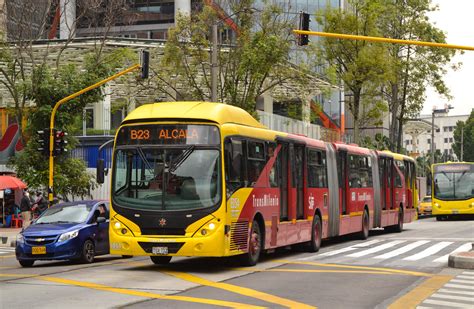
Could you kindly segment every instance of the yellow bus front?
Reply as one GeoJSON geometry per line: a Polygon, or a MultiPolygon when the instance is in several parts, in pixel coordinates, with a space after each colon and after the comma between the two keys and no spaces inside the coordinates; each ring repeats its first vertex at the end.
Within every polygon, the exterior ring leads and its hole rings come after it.
{"type": "Polygon", "coordinates": [[[433,174],[432,193],[432,213],[438,219],[448,215],[469,214],[474,214],[474,164],[461,162],[459,163],[454,163],[434,164],[432,170],[433,174]]]}
{"type": "Polygon", "coordinates": [[[228,213],[226,209],[224,191],[223,161],[221,147],[221,137],[218,125],[209,123],[157,122],[124,125],[118,130],[114,147],[111,191],[110,254],[141,256],[229,256],[229,226],[226,225],[228,213]]]}

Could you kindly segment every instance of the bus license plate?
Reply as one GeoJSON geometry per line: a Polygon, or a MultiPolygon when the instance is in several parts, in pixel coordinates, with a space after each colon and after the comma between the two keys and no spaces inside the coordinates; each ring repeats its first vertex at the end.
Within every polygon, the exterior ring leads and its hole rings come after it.
{"type": "Polygon", "coordinates": [[[452,214],[457,214],[460,212],[456,209],[453,209],[452,212],[452,214]]]}
{"type": "Polygon", "coordinates": [[[46,247],[44,246],[40,246],[42,247],[32,247],[32,253],[33,255],[40,254],[46,254],[46,247]]]}
{"type": "Polygon", "coordinates": [[[164,255],[168,254],[168,247],[152,247],[152,253],[155,254],[160,255],[164,255]]]}

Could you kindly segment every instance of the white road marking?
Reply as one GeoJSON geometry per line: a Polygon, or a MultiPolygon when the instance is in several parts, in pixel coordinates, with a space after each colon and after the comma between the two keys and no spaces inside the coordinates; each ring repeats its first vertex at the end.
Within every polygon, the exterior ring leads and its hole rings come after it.
{"type": "Polygon", "coordinates": [[[444,248],[452,244],[454,242],[441,242],[439,243],[434,245],[428,248],[423,251],[411,256],[405,258],[402,260],[415,261],[416,261],[424,258],[434,254],[440,251],[444,248]]]}
{"type": "Polygon", "coordinates": [[[417,247],[418,247],[427,243],[429,243],[429,241],[425,240],[421,241],[419,241],[412,243],[393,251],[374,257],[374,258],[379,259],[386,259],[391,258],[395,256],[399,255],[412,250],[417,247]]]}
{"type": "Polygon", "coordinates": [[[438,263],[444,263],[448,262],[449,256],[449,255],[457,252],[468,251],[471,249],[472,245],[471,243],[466,243],[456,249],[450,253],[434,260],[433,261],[433,262],[438,263]]]}
{"type": "Polygon", "coordinates": [[[442,288],[438,290],[438,292],[443,293],[458,294],[465,295],[469,295],[474,296],[474,292],[466,291],[462,291],[447,289],[442,288]]]}
{"type": "Polygon", "coordinates": [[[449,284],[445,284],[444,287],[452,288],[465,289],[470,290],[474,290],[474,286],[461,285],[457,284],[453,284],[447,283],[449,284]]]}
{"type": "Polygon", "coordinates": [[[426,300],[422,302],[424,303],[438,305],[443,306],[459,308],[465,308],[472,309],[472,304],[462,304],[453,302],[445,301],[441,301],[429,299],[426,300]]]}
{"type": "Polygon", "coordinates": [[[432,297],[444,299],[458,300],[463,301],[470,301],[474,303],[474,299],[471,297],[465,297],[453,295],[448,295],[437,293],[435,293],[430,296],[432,297]]]}
{"type": "Polygon", "coordinates": [[[390,248],[406,241],[402,240],[397,240],[391,242],[380,245],[376,247],[365,250],[355,253],[347,255],[347,256],[352,257],[360,257],[374,253],[390,248]]]}
{"type": "Polygon", "coordinates": [[[474,280],[474,276],[461,275],[459,275],[457,276],[455,277],[457,278],[465,279],[474,280]]]}
{"type": "Polygon", "coordinates": [[[450,280],[450,282],[458,283],[462,283],[472,285],[474,285],[474,281],[472,280],[462,280],[455,278],[457,279],[450,280]]]}

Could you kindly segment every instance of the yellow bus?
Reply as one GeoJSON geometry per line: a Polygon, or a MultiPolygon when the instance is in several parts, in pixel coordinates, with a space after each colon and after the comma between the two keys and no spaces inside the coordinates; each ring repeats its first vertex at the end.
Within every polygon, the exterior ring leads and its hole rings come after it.
{"type": "MultiPolygon", "coordinates": [[[[175,256],[201,256],[212,257],[239,256],[243,265],[255,265],[262,251],[298,244],[313,252],[318,252],[322,239],[356,233],[362,239],[369,237],[369,229],[381,227],[400,233],[404,225],[417,217],[413,198],[416,194],[414,185],[415,171],[413,159],[393,153],[381,152],[343,143],[328,143],[298,135],[269,130],[242,109],[230,105],[204,102],[170,102],[144,105],[131,112],[122,123],[115,136],[112,167],[110,221],[109,233],[110,253],[120,255],[149,256],[155,264],[166,264],[175,256]]],[[[97,171],[103,174],[103,166],[97,171]]]]}
{"type": "Polygon", "coordinates": [[[474,162],[448,162],[446,163],[434,164],[432,167],[432,213],[438,221],[443,220],[453,215],[474,214],[474,162]]]}

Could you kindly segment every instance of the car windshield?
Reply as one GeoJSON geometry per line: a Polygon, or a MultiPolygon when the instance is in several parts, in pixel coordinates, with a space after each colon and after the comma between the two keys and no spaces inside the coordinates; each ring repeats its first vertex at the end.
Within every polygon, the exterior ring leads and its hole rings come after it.
{"type": "Polygon", "coordinates": [[[35,222],[35,224],[62,223],[81,223],[85,222],[92,208],[92,205],[80,204],[75,205],[58,205],[50,208],[45,211],[35,222]]]}
{"type": "Polygon", "coordinates": [[[424,197],[422,201],[423,202],[431,202],[432,201],[431,197],[424,197]]]}
{"type": "Polygon", "coordinates": [[[468,199],[474,197],[474,172],[472,171],[451,172],[445,171],[435,173],[434,180],[435,187],[434,194],[435,197],[441,199],[468,199]]]}
{"type": "Polygon", "coordinates": [[[181,146],[144,148],[140,147],[117,149],[115,156],[113,187],[113,198],[116,203],[128,208],[148,210],[184,210],[205,208],[213,206],[221,201],[221,175],[219,150],[191,145],[181,146]]]}

